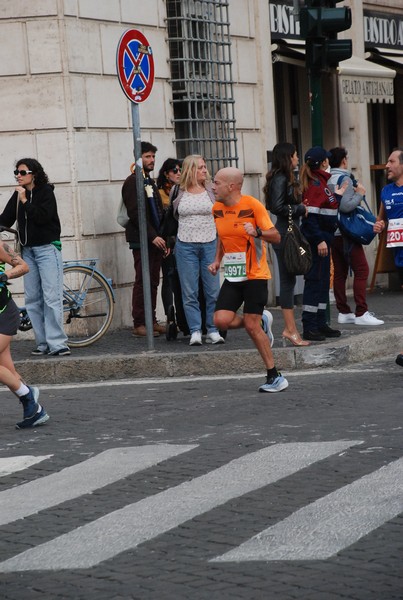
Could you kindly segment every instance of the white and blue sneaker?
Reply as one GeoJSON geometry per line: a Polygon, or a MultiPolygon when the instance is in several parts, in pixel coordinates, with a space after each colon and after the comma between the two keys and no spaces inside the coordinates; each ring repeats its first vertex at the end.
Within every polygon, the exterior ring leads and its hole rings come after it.
{"type": "Polygon", "coordinates": [[[29,390],[28,395],[20,397],[20,400],[23,405],[23,420],[17,423],[15,428],[20,429],[34,427],[45,423],[50,419],[44,408],[38,403],[39,393],[39,388],[28,386],[29,390]]]}
{"type": "Polygon", "coordinates": [[[272,315],[269,310],[264,310],[262,315],[262,319],[261,324],[264,332],[265,332],[269,339],[270,346],[272,347],[274,343],[274,337],[272,331],[273,316],[272,315]]]}
{"type": "Polygon", "coordinates": [[[276,377],[268,378],[266,382],[259,387],[259,392],[279,392],[287,388],[289,384],[287,380],[279,372],[276,377]]]}

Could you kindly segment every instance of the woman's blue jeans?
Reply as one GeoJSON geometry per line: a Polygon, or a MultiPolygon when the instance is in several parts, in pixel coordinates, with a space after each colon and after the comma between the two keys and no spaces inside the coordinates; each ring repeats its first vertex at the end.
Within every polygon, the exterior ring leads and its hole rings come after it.
{"type": "Polygon", "coordinates": [[[42,350],[56,351],[67,346],[67,339],[63,327],[63,265],[61,251],[51,244],[41,246],[23,247],[22,256],[29,266],[29,272],[24,277],[25,305],[33,327],[37,347],[42,350]]]}
{"type": "Polygon", "coordinates": [[[209,272],[208,267],[215,259],[216,249],[216,240],[205,243],[198,243],[182,242],[177,240],[175,246],[175,255],[177,267],[181,285],[183,305],[187,322],[191,333],[202,330],[202,322],[200,306],[198,298],[199,294],[199,279],[201,276],[206,304],[206,327],[208,334],[217,330],[213,321],[215,306],[220,288],[220,280],[218,274],[214,276],[209,272]]]}

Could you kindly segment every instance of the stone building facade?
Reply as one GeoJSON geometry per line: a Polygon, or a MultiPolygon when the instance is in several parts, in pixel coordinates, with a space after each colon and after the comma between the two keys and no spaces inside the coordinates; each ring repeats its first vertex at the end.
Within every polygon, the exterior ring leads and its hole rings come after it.
{"type": "MultiPolygon", "coordinates": [[[[214,7],[215,27],[227,23],[229,45],[222,36],[223,47],[228,48],[231,70],[227,81],[233,113],[231,134],[236,163],[246,174],[244,191],[260,197],[271,149],[276,142],[286,138],[295,142],[301,155],[311,145],[309,93],[299,26],[292,13],[292,0],[132,0],[0,0],[0,207],[5,205],[15,185],[12,173],[15,161],[24,156],[36,156],[55,185],[62,225],[63,252],[65,260],[98,256],[100,269],[115,282],[117,303],[114,327],[129,325],[133,270],[132,257],[115,217],[122,184],[133,161],[133,138],[130,103],[122,92],[116,74],[116,48],[122,33],[129,28],[140,29],[152,46],[155,64],[155,82],[150,98],[139,106],[142,138],[158,146],[157,169],[168,156],[180,156],[178,138],[185,139],[175,103],[172,34],[168,29],[169,17],[176,5],[188,10],[189,23],[208,21],[214,7]]],[[[402,25],[403,9],[400,0],[380,0],[376,3],[347,0],[353,11],[353,27],[345,36],[353,38],[355,56],[360,59],[346,71],[359,77],[372,76],[379,66],[378,79],[393,81],[394,103],[384,96],[362,102],[357,96],[346,102],[337,80],[343,73],[331,75],[324,82],[325,145],[347,144],[357,175],[368,183],[370,203],[376,207],[377,167],[385,161],[391,145],[403,144],[402,96],[403,46],[402,38],[393,39],[394,28],[402,25]],[[383,17],[392,34],[385,42],[379,35],[383,17]],[[372,49],[365,37],[375,36],[372,49]],[[366,73],[365,64],[374,67],[366,73]]],[[[215,134],[212,148],[205,153],[212,166],[223,166],[225,160],[212,161],[218,140],[215,134]]],[[[200,44],[192,63],[208,64],[209,57],[200,54],[200,44]]],[[[190,47],[196,48],[202,30],[195,28],[190,47]]],[[[375,247],[369,250],[370,264],[374,262],[375,247]]],[[[222,91],[218,100],[222,103],[226,92],[222,91]]],[[[273,302],[276,291],[272,285],[271,296],[273,302]]],[[[202,66],[198,78],[206,74],[202,66]]]]}

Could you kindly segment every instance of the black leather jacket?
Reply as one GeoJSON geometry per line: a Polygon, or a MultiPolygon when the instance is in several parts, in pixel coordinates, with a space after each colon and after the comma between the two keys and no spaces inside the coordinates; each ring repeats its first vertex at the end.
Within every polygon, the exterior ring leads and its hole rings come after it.
{"type": "Polygon", "coordinates": [[[283,173],[276,173],[272,178],[270,182],[268,198],[266,200],[266,208],[277,217],[276,227],[283,238],[288,226],[289,205],[291,205],[292,211],[293,222],[299,227],[299,221],[301,216],[305,215],[306,210],[300,199],[295,197],[293,187],[283,173]]]}

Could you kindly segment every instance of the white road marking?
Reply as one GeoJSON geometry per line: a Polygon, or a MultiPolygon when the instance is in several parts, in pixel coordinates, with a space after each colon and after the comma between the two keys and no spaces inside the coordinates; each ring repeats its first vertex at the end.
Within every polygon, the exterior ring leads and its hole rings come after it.
{"type": "Polygon", "coordinates": [[[118,448],[109,449],[87,460],[47,476],[41,477],[30,482],[4,491],[0,493],[0,526],[39,512],[47,508],[92,492],[127,476],[148,468],[160,462],[193,449],[198,445],[162,445],[148,445],[136,447],[118,448]]]}
{"type": "Polygon", "coordinates": [[[238,547],[212,560],[214,561],[253,561],[324,560],[360,540],[361,538],[403,512],[403,457],[377,470],[297,511],[282,521],[258,534],[238,547]]]}
{"type": "Polygon", "coordinates": [[[31,466],[49,458],[54,455],[32,456],[27,455],[23,456],[8,457],[0,458],[0,477],[6,476],[18,471],[24,470],[31,466]]]}
{"type": "MultiPolygon", "coordinates": [[[[129,379],[89,382],[65,384],[38,384],[41,390],[57,390],[99,388],[138,385],[165,385],[173,383],[187,383],[208,381],[241,380],[246,380],[253,379],[264,380],[265,376],[262,368],[262,374],[250,373],[252,374],[220,375],[214,376],[210,375],[200,376],[176,377],[129,379]]],[[[287,379],[306,377],[314,375],[317,377],[332,374],[340,374],[340,369],[322,369],[317,369],[288,372],[286,374],[287,379]]],[[[384,373],[384,369],[378,368],[343,368],[343,374],[362,373],[384,373]]],[[[0,393],[5,392],[11,393],[7,388],[0,388],[0,393]]]]}
{"type": "Polygon", "coordinates": [[[358,441],[336,441],[328,442],[277,444],[246,455],[204,475],[127,506],[46,543],[31,549],[0,563],[0,572],[60,569],[74,569],[87,568],[98,564],[176,527],[181,524],[230,500],[272,483],[314,463],[362,442],[358,441]]]}

